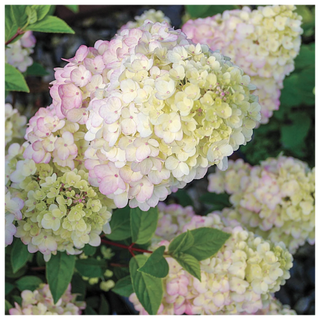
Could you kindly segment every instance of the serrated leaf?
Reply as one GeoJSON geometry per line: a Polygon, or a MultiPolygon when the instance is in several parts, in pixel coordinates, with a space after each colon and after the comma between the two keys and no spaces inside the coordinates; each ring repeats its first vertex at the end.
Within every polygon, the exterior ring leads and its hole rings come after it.
{"type": "Polygon", "coordinates": [[[48,14],[50,10],[51,5],[32,5],[31,8],[34,8],[32,9],[36,10],[37,16],[37,20],[39,21],[45,18],[48,14]]]}
{"type": "Polygon", "coordinates": [[[6,282],[5,283],[5,295],[9,294],[15,287],[13,284],[6,282]]]}
{"type": "Polygon", "coordinates": [[[110,223],[111,233],[105,235],[108,239],[117,241],[120,240],[124,240],[130,237],[131,237],[130,218],[130,209],[128,206],[123,208],[115,210],[112,216],[110,223]]]}
{"type": "Polygon", "coordinates": [[[37,11],[30,6],[27,6],[25,11],[28,17],[29,18],[27,20],[28,24],[32,24],[36,22],[37,20],[37,11]]]}
{"type": "Polygon", "coordinates": [[[103,276],[104,271],[107,267],[107,264],[105,260],[98,260],[93,258],[90,258],[86,259],[77,259],[75,266],[78,272],[83,276],[92,278],[99,277],[103,276]]]}
{"type": "Polygon", "coordinates": [[[21,72],[11,65],[7,63],[5,63],[5,90],[10,91],[15,91],[30,92],[26,82],[21,72]]]}
{"type": "Polygon", "coordinates": [[[169,253],[175,254],[177,252],[184,252],[184,251],[189,249],[194,243],[194,238],[190,230],[187,230],[187,232],[181,234],[174,238],[171,242],[168,249],[169,249],[169,253]]]}
{"type": "Polygon", "coordinates": [[[15,283],[20,291],[27,290],[33,291],[37,289],[40,284],[43,283],[43,280],[38,277],[34,276],[26,276],[17,280],[15,283]]]}
{"type": "Polygon", "coordinates": [[[230,236],[230,234],[224,232],[217,229],[205,227],[195,229],[191,230],[191,232],[194,238],[194,243],[191,248],[184,251],[184,253],[191,255],[200,261],[204,260],[212,256],[219,251],[226,241],[230,236]]]}
{"type": "Polygon", "coordinates": [[[11,263],[13,272],[15,273],[24,266],[27,262],[31,253],[29,253],[27,246],[22,243],[20,239],[16,239],[13,244],[13,246],[11,254],[11,263]]]}
{"type": "Polygon", "coordinates": [[[139,301],[147,312],[151,315],[156,315],[161,303],[163,295],[162,280],[149,275],[137,270],[144,265],[147,259],[147,257],[143,255],[138,255],[131,258],[129,265],[131,279],[134,291],[136,294],[139,301]]]}
{"type": "Polygon", "coordinates": [[[189,273],[200,281],[201,281],[201,277],[200,264],[198,260],[193,256],[192,255],[181,252],[176,255],[173,256],[174,259],[189,273]]]}
{"type": "Polygon", "coordinates": [[[13,37],[16,33],[18,29],[18,26],[14,20],[10,5],[5,5],[5,42],[6,42],[13,37]]]}
{"type": "Polygon", "coordinates": [[[55,304],[59,300],[66,290],[68,286],[71,281],[74,270],[75,262],[75,255],[68,255],[64,252],[60,252],[58,251],[56,255],[52,255],[50,259],[46,264],[46,276],[52,296],[55,304]]]}
{"type": "Polygon", "coordinates": [[[26,29],[27,30],[35,31],[39,32],[56,33],[69,33],[73,34],[75,33],[72,28],[71,28],[61,19],[57,17],[53,16],[46,16],[44,19],[33,24],[28,26],[26,29]]]}
{"type": "Polygon", "coordinates": [[[77,13],[79,12],[79,6],[77,5],[64,5],[72,11],[72,12],[77,13]]]}
{"type": "Polygon", "coordinates": [[[133,288],[130,275],[129,275],[125,277],[116,282],[115,287],[114,286],[111,290],[121,296],[128,297],[134,292],[133,289],[133,288]]]}
{"type": "Polygon", "coordinates": [[[143,244],[149,241],[152,237],[155,232],[157,226],[158,220],[158,211],[157,207],[155,208],[151,208],[147,211],[143,211],[139,207],[135,208],[130,208],[130,220],[131,230],[132,242],[139,244],[143,244]]]}
{"type": "Polygon", "coordinates": [[[169,266],[166,260],[163,256],[165,250],[165,246],[161,246],[155,250],[148,258],[143,266],[138,269],[138,271],[148,274],[157,278],[163,278],[167,276],[169,271],[169,266]]]}

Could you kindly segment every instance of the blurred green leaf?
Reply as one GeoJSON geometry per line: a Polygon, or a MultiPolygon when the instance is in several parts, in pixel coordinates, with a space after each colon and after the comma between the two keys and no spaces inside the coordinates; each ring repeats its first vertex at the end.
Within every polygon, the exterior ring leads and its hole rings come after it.
{"type": "Polygon", "coordinates": [[[9,314],[9,309],[13,308],[13,307],[6,299],[5,302],[5,314],[9,314]]]}
{"type": "Polygon", "coordinates": [[[71,284],[71,291],[72,293],[76,293],[78,294],[77,299],[79,301],[84,301],[84,299],[86,295],[86,290],[87,282],[81,278],[83,277],[78,273],[74,273],[72,277],[71,284]]]}
{"type": "Polygon", "coordinates": [[[72,11],[72,12],[77,13],[79,12],[79,5],[64,5],[72,11]]]}
{"type": "Polygon", "coordinates": [[[85,315],[97,315],[97,314],[93,308],[89,306],[87,306],[84,312],[85,315]]]}
{"type": "Polygon", "coordinates": [[[103,276],[103,271],[107,268],[107,264],[105,260],[97,260],[93,258],[88,258],[86,259],[77,259],[75,265],[76,268],[79,273],[83,276],[92,278],[99,277],[103,276]]]}
{"type": "Polygon", "coordinates": [[[192,199],[189,195],[186,190],[182,189],[179,189],[179,190],[171,195],[176,198],[177,198],[180,205],[184,207],[191,206],[195,205],[194,204],[192,199]]]}
{"type": "Polygon", "coordinates": [[[29,253],[28,248],[20,239],[15,239],[12,250],[11,255],[11,259],[12,269],[14,273],[15,273],[26,264],[28,260],[31,253],[29,253]]]}
{"type": "Polygon", "coordinates": [[[130,275],[129,275],[125,277],[116,282],[115,287],[114,286],[111,290],[121,296],[128,297],[134,292],[133,289],[130,275]]]}
{"type": "Polygon", "coordinates": [[[32,65],[27,68],[26,72],[26,76],[44,76],[49,74],[41,64],[34,62],[32,65]]]}
{"type": "Polygon", "coordinates": [[[91,256],[95,254],[97,249],[97,248],[92,246],[88,244],[86,244],[83,249],[84,254],[87,256],[91,256]]]}
{"type": "Polygon", "coordinates": [[[21,72],[17,69],[11,65],[7,63],[5,63],[5,90],[8,91],[15,91],[30,92],[30,91],[24,78],[21,72]]]}
{"type": "Polygon", "coordinates": [[[109,304],[104,295],[105,294],[100,294],[100,302],[99,311],[99,315],[106,315],[110,314],[110,308],[109,304]]]}
{"type": "Polygon", "coordinates": [[[26,276],[19,279],[15,282],[17,286],[20,291],[27,290],[33,291],[37,289],[40,284],[43,283],[43,280],[35,276],[26,276]]]}
{"type": "Polygon", "coordinates": [[[213,16],[217,14],[222,13],[226,10],[231,10],[238,9],[239,7],[235,5],[186,5],[186,12],[190,14],[191,18],[203,18],[213,16]]]}
{"type": "Polygon", "coordinates": [[[15,287],[13,284],[6,282],[5,283],[5,295],[9,294],[15,287]]]}

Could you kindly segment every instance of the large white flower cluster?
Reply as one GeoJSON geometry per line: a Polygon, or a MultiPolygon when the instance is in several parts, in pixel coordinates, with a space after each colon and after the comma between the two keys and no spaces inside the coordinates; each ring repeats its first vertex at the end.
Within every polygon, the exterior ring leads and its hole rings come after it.
{"type": "Polygon", "coordinates": [[[81,301],[76,301],[77,294],[71,294],[71,284],[69,284],[66,291],[58,301],[55,305],[54,303],[50,289],[48,284],[42,284],[38,285],[40,286],[34,291],[26,290],[22,291],[21,294],[22,301],[21,306],[15,301],[15,308],[11,308],[9,311],[10,315],[80,315],[86,307],[86,303],[81,301]]]}
{"type": "Polygon", "coordinates": [[[25,125],[27,121],[27,119],[25,116],[21,115],[17,109],[13,108],[11,104],[7,103],[5,105],[5,146],[15,138],[19,139],[24,137],[25,131],[26,129],[25,125]]]}
{"type": "Polygon", "coordinates": [[[86,243],[95,246],[101,245],[100,232],[111,233],[109,222],[111,218],[111,210],[114,206],[112,202],[101,194],[98,189],[89,185],[88,180],[88,173],[82,170],[75,169],[63,173],[49,164],[37,164],[31,159],[24,159],[22,155],[28,142],[22,146],[13,143],[9,148],[6,158],[6,176],[7,182],[6,205],[6,244],[11,244],[13,235],[20,238],[24,244],[28,246],[29,252],[33,253],[39,251],[44,255],[45,260],[49,260],[52,254],[56,254],[57,251],[65,251],[69,254],[79,254],[86,243]]]}
{"type": "Polygon", "coordinates": [[[211,192],[220,193],[226,192],[231,194],[230,201],[233,205],[233,209],[224,209],[222,213],[225,218],[238,220],[250,230],[274,242],[283,241],[291,253],[295,253],[298,247],[302,245],[307,241],[314,245],[315,237],[315,170],[308,168],[307,164],[294,158],[281,155],[277,158],[270,158],[253,167],[239,159],[234,162],[229,160],[229,168],[227,172],[218,171],[208,176],[209,182],[208,190],[211,192]]]}
{"type": "Polygon", "coordinates": [[[170,25],[170,19],[164,15],[164,13],[160,10],[151,9],[143,12],[143,14],[139,16],[135,16],[135,21],[130,21],[124,25],[119,29],[118,33],[125,29],[131,29],[136,28],[143,25],[146,20],[153,22],[166,22],[170,25]]]}
{"type": "Polygon", "coordinates": [[[33,47],[35,46],[36,40],[33,35],[32,31],[26,31],[22,37],[18,40],[12,43],[8,44],[5,50],[5,61],[20,70],[21,72],[25,72],[27,69],[27,67],[32,65],[33,61],[30,55],[33,51],[33,47]]]}
{"type": "Polygon", "coordinates": [[[225,11],[221,14],[203,19],[190,20],[185,23],[182,29],[192,41],[206,44],[213,50],[221,49],[221,53],[229,57],[247,73],[251,78],[252,83],[257,86],[256,94],[258,95],[261,106],[262,123],[267,123],[274,110],[277,110],[279,106],[280,89],[282,89],[284,77],[294,70],[294,63],[293,59],[298,55],[300,49],[302,29],[301,26],[301,16],[294,12],[296,6],[290,5],[278,5],[261,7],[251,11],[249,7],[244,7],[240,10],[225,11]]]}
{"type": "MultiPolygon", "coordinates": [[[[201,274],[201,282],[186,271],[171,257],[166,258],[169,265],[169,274],[163,279],[164,295],[158,314],[238,314],[244,312],[252,315],[262,309],[266,309],[273,299],[271,293],[278,291],[285,282],[290,276],[288,271],[292,266],[292,256],[282,243],[276,244],[266,241],[243,228],[238,222],[222,219],[219,212],[214,212],[205,216],[185,215],[186,221],[176,219],[177,233],[172,235],[171,239],[182,232],[202,227],[209,227],[218,229],[232,234],[225,244],[214,256],[200,262],[201,274]]],[[[136,309],[142,314],[147,314],[134,293],[129,298],[134,304],[136,309]]],[[[168,246],[170,241],[163,240],[151,246],[153,250],[160,245],[168,246]]],[[[183,218],[182,208],[177,216],[183,218]]],[[[164,215],[160,224],[161,229],[164,219],[164,215]]]]}
{"type": "Polygon", "coordinates": [[[250,77],[243,74],[242,70],[220,54],[211,52],[206,45],[193,45],[181,31],[170,28],[167,23],[156,23],[146,22],[143,26],[133,29],[125,29],[110,42],[99,40],[92,49],[82,45],[65,67],[56,69],[55,80],[50,91],[53,99],[52,105],[32,118],[26,136],[31,144],[24,156],[38,163],[49,161],[50,157],[63,159],[58,165],[71,167],[79,149],[73,147],[73,137],[67,132],[58,137],[56,131],[64,126],[66,132],[71,127],[86,125],[85,134],[77,136],[84,144],[85,167],[89,172],[89,182],[94,186],[98,186],[101,193],[114,200],[117,207],[124,207],[128,202],[132,208],[138,206],[143,210],[147,210],[166,198],[169,193],[183,187],[190,181],[203,177],[209,166],[216,164],[221,168],[227,168],[227,156],[251,139],[253,129],[260,118],[260,105],[250,91],[255,88],[250,83],[250,77]],[[60,123],[69,121],[70,126],[60,123]],[[51,138],[56,141],[46,141],[51,138]]]}

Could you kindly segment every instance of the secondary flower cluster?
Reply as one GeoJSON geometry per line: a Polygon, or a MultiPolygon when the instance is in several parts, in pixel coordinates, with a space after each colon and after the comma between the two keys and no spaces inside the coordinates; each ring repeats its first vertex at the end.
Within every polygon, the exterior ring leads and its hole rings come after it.
{"type": "Polygon", "coordinates": [[[267,123],[274,110],[278,109],[280,103],[279,99],[284,77],[294,70],[294,64],[293,60],[299,52],[301,41],[301,35],[303,31],[301,27],[301,16],[294,12],[296,6],[290,5],[283,5],[279,6],[272,6],[258,7],[255,11],[245,6],[240,10],[225,11],[221,14],[206,18],[187,21],[181,29],[193,42],[206,44],[213,50],[221,49],[221,53],[229,57],[244,70],[244,72],[251,76],[252,83],[258,88],[255,94],[259,95],[259,100],[262,107],[262,123],[267,123]]]}
{"type": "MultiPolygon", "coordinates": [[[[290,276],[288,271],[292,266],[292,255],[287,251],[282,242],[276,245],[257,236],[245,229],[235,221],[229,221],[221,218],[219,212],[214,212],[204,216],[186,215],[186,221],[180,220],[176,224],[179,231],[171,238],[182,232],[202,227],[212,227],[232,234],[225,244],[214,256],[200,262],[201,274],[201,282],[186,271],[171,257],[166,258],[169,265],[169,274],[163,279],[164,295],[158,314],[238,314],[244,312],[251,314],[267,307],[272,300],[271,293],[278,291],[285,282],[290,276]]],[[[142,314],[147,314],[134,293],[129,298],[134,304],[136,309],[142,314]]],[[[154,249],[160,245],[168,247],[169,241],[163,239],[160,243],[154,244],[150,248],[154,249]]]]}
{"type": "Polygon", "coordinates": [[[22,72],[25,72],[27,69],[27,67],[32,65],[33,61],[30,55],[33,51],[33,47],[35,46],[36,40],[33,35],[32,31],[26,31],[22,37],[18,40],[12,43],[8,44],[5,50],[5,61],[18,69],[22,72]]]}
{"type": "Polygon", "coordinates": [[[25,131],[25,125],[27,121],[26,117],[22,115],[20,115],[18,110],[13,108],[11,104],[7,103],[5,105],[5,146],[15,138],[19,138],[17,139],[23,138],[25,131]]]}
{"type": "Polygon", "coordinates": [[[23,159],[22,155],[25,145],[21,147],[17,144],[12,144],[6,159],[6,171],[8,191],[6,198],[6,211],[9,215],[6,219],[8,242],[12,241],[12,234],[21,239],[31,253],[38,251],[44,254],[46,260],[50,259],[51,253],[55,254],[57,250],[66,251],[70,254],[77,254],[81,253],[80,249],[87,243],[93,246],[98,246],[100,242],[99,234],[103,231],[110,234],[109,222],[111,218],[111,212],[112,202],[99,193],[97,188],[91,187],[88,182],[88,173],[75,169],[64,173],[54,169],[51,164],[36,164],[33,160],[23,159]],[[17,221],[16,234],[14,228],[12,214],[17,221]]]}
{"type": "Polygon", "coordinates": [[[154,22],[166,22],[170,25],[170,19],[164,15],[164,14],[161,10],[157,10],[151,9],[143,12],[143,14],[139,16],[135,16],[135,21],[130,21],[121,27],[118,32],[120,32],[125,29],[131,29],[139,27],[143,25],[146,20],[148,20],[154,22]]]}
{"type": "Polygon", "coordinates": [[[228,219],[234,219],[239,221],[250,230],[274,242],[283,241],[286,245],[291,253],[295,252],[299,246],[303,245],[307,240],[310,244],[314,244],[315,236],[315,200],[314,196],[315,188],[315,169],[310,170],[305,162],[290,157],[280,156],[277,158],[270,158],[264,161],[259,165],[252,167],[241,159],[234,161],[229,161],[229,170],[225,172],[218,171],[208,176],[209,182],[208,191],[218,193],[226,192],[231,194],[230,200],[234,208],[230,209],[225,209],[222,214],[228,219]]]}
{"type": "Polygon", "coordinates": [[[110,42],[99,40],[92,49],[82,45],[65,67],[56,69],[55,80],[50,91],[54,103],[46,109],[42,109],[31,119],[26,138],[31,144],[23,156],[39,163],[48,163],[51,157],[60,166],[73,168],[75,160],[79,158],[77,141],[82,143],[86,168],[89,172],[89,183],[98,187],[101,193],[114,200],[117,207],[123,207],[130,201],[130,207],[139,206],[143,211],[155,206],[160,200],[164,200],[171,191],[183,187],[192,180],[203,177],[210,165],[216,164],[221,168],[227,168],[227,156],[251,139],[252,131],[260,117],[260,106],[250,91],[255,88],[250,84],[250,78],[240,69],[219,53],[212,53],[206,45],[193,45],[181,31],[170,28],[167,23],[156,23],[146,22],[143,26],[133,29],[125,29],[110,42]]]}
{"type": "Polygon", "coordinates": [[[71,294],[71,284],[69,284],[66,291],[58,301],[55,305],[48,284],[41,284],[35,291],[25,290],[21,292],[22,303],[21,306],[15,302],[15,308],[11,308],[9,311],[10,315],[80,315],[86,307],[86,303],[81,301],[82,302],[76,301],[77,294],[71,294]]]}

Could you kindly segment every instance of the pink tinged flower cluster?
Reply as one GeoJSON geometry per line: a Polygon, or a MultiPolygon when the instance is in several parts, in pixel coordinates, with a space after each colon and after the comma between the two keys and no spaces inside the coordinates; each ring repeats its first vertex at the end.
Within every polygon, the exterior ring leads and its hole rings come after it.
{"type": "MultiPolygon", "coordinates": [[[[169,265],[169,274],[163,279],[164,295],[158,314],[168,315],[193,314],[255,314],[270,309],[273,302],[272,293],[278,291],[285,282],[290,276],[288,271],[292,266],[292,255],[287,251],[282,243],[275,245],[246,230],[235,221],[230,221],[221,218],[221,212],[213,212],[206,216],[186,215],[186,221],[172,222],[178,228],[176,233],[171,235],[171,239],[157,242],[158,238],[154,239],[151,249],[154,249],[160,245],[168,246],[170,240],[182,232],[202,227],[212,227],[232,234],[216,255],[200,262],[201,274],[201,282],[188,273],[171,257],[166,258],[169,265]]],[[[141,314],[147,314],[133,293],[129,299],[141,314]]],[[[165,215],[160,218],[158,227],[162,228],[165,215]]],[[[175,215],[182,218],[182,213],[175,215]]],[[[180,207],[179,212],[186,210],[180,207]]]]}
{"type": "Polygon", "coordinates": [[[298,54],[300,49],[302,29],[301,26],[301,16],[294,12],[295,6],[289,5],[259,7],[252,11],[248,7],[244,7],[240,10],[225,11],[221,14],[215,16],[202,19],[190,20],[183,25],[182,29],[192,41],[206,44],[213,50],[219,49],[224,54],[228,56],[248,74],[251,78],[252,82],[257,88],[254,94],[257,94],[262,108],[261,113],[261,123],[267,123],[274,110],[278,110],[280,103],[279,98],[285,76],[294,70],[294,59],[298,54]]]}
{"type": "Polygon", "coordinates": [[[81,315],[82,311],[86,308],[86,303],[82,301],[76,301],[77,294],[71,294],[71,284],[68,285],[67,289],[58,302],[54,304],[53,298],[48,284],[40,284],[38,288],[35,291],[25,290],[21,292],[22,301],[20,306],[16,301],[15,304],[15,308],[11,308],[9,311],[9,315],[81,315]]]}
{"type": "Polygon", "coordinates": [[[33,62],[32,58],[30,56],[33,52],[33,47],[35,46],[36,40],[33,35],[32,31],[26,31],[20,39],[12,43],[8,44],[5,50],[5,61],[18,69],[22,72],[25,72],[29,66],[31,66],[33,62]]]}
{"type": "Polygon", "coordinates": [[[209,182],[208,190],[212,192],[219,193],[227,192],[231,195],[230,200],[234,207],[229,210],[224,210],[224,216],[230,219],[235,219],[241,221],[247,228],[256,233],[275,242],[283,241],[286,245],[291,253],[295,253],[299,246],[303,245],[307,240],[310,244],[314,244],[315,236],[315,200],[314,196],[315,188],[315,170],[308,168],[307,164],[291,157],[280,156],[277,158],[270,158],[253,167],[245,163],[240,159],[234,162],[230,160],[228,172],[217,172],[208,176],[209,182]]]}
{"type": "Polygon", "coordinates": [[[208,167],[215,164],[224,170],[227,166],[227,156],[251,139],[253,129],[260,118],[260,106],[251,92],[254,88],[243,71],[219,53],[212,53],[207,46],[193,45],[180,30],[171,29],[167,23],[152,23],[148,21],[139,28],[124,29],[110,41],[97,41],[92,49],[82,45],[77,51],[75,57],[67,60],[68,64],[63,68],[57,68],[50,92],[53,99],[51,106],[38,112],[30,121],[26,137],[31,144],[24,156],[38,163],[48,163],[52,157],[57,166],[74,169],[76,161],[85,161],[85,166],[89,173],[89,182],[121,208],[129,202],[130,207],[139,207],[144,211],[166,198],[168,194],[184,186],[190,181],[203,177],[208,167]],[[54,121],[59,128],[55,131],[47,126],[54,121]],[[79,143],[83,143],[83,153],[79,156],[79,143]],[[71,138],[66,131],[74,135],[74,144],[71,138]]]}

